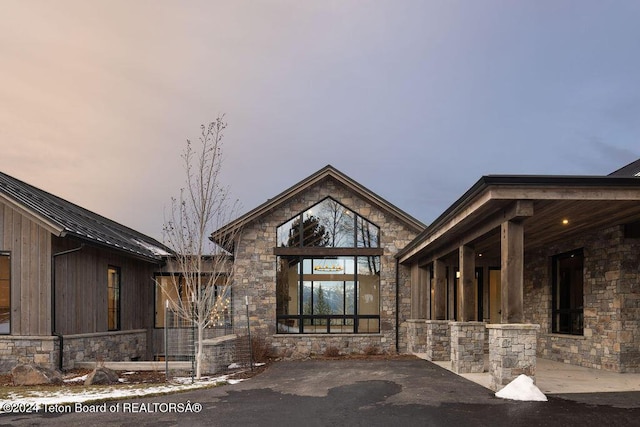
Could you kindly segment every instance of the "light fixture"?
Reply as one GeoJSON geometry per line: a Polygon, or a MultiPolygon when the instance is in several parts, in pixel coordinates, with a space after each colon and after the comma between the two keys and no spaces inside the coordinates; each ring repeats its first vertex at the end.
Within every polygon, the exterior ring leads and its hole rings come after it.
{"type": "Polygon", "coordinates": [[[565,219],[562,219],[562,224],[566,226],[567,225],[569,224],[569,220],[567,218],[563,218],[565,219]]]}
{"type": "Polygon", "coordinates": [[[343,269],[342,265],[336,264],[332,265],[326,264],[324,265],[316,265],[314,268],[315,271],[328,272],[333,272],[342,271],[343,269]]]}

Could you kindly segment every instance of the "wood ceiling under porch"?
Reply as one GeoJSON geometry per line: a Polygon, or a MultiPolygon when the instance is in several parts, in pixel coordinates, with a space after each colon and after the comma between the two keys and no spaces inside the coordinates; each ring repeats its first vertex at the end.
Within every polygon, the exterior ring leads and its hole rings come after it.
{"type": "Polygon", "coordinates": [[[460,285],[459,294],[462,299],[461,320],[475,320],[475,298],[471,289],[477,260],[493,260],[502,268],[502,323],[517,323],[522,321],[522,304],[524,253],[532,249],[594,230],[616,225],[640,222],[640,178],[585,177],[484,177],[397,256],[399,263],[410,266],[433,265],[435,309],[434,319],[444,318],[446,287],[444,265],[457,265],[460,272],[460,285]]]}

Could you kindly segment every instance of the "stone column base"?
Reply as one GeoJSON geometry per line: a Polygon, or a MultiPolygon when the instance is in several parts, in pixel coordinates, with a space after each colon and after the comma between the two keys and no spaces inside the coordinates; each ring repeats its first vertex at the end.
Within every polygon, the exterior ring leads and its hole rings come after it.
{"type": "Polygon", "coordinates": [[[535,324],[487,324],[486,327],[489,331],[489,370],[491,379],[490,386],[493,391],[498,391],[522,373],[530,377],[535,381],[536,365],[536,339],[541,325],[535,324]]]}
{"type": "Polygon", "coordinates": [[[426,320],[426,332],[427,336],[426,345],[426,356],[429,361],[450,361],[450,333],[449,320],[426,320]]]}
{"type": "Polygon", "coordinates": [[[426,332],[425,319],[407,319],[407,353],[426,353],[426,332]]]}
{"type": "Polygon", "coordinates": [[[451,333],[451,345],[450,354],[452,369],[455,373],[482,373],[484,370],[484,353],[485,331],[485,322],[450,322],[451,333]]]}

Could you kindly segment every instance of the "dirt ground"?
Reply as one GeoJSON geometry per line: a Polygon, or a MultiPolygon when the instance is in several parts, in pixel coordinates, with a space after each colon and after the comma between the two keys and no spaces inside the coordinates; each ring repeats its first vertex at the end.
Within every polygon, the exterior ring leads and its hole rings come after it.
{"type": "MultiPolygon", "coordinates": [[[[120,378],[126,380],[119,385],[142,384],[162,384],[167,382],[164,371],[133,371],[128,372],[117,372],[120,378]]],[[[408,355],[392,355],[342,355],[335,357],[319,356],[311,358],[315,360],[330,359],[349,359],[390,360],[413,359],[416,356],[408,355]]],[[[255,366],[253,370],[245,369],[224,373],[233,379],[245,379],[258,375],[268,368],[270,364],[276,362],[273,360],[268,360],[259,366],[255,366]]],[[[63,373],[63,379],[66,380],[89,374],[92,370],[84,369],[76,369],[67,371],[63,373]]],[[[13,386],[12,378],[10,373],[0,374],[0,387],[6,387],[13,386]]],[[[84,386],[84,381],[75,381],[71,382],[65,382],[64,385],[69,387],[84,386]]],[[[50,386],[54,388],[59,386],[50,386]]]]}
{"type": "MultiPolygon", "coordinates": [[[[113,385],[115,386],[119,385],[144,384],[163,384],[167,382],[166,376],[164,371],[130,371],[126,372],[117,372],[119,377],[124,381],[113,385]]],[[[253,371],[249,370],[244,371],[228,372],[229,378],[240,379],[249,378],[263,372],[267,365],[254,367],[253,371]]],[[[83,376],[89,374],[92,370],[82,369],[74,369],[63,373],[63,379],[67,380],[83,376]]],[[[0,387],[9,387],[14,386],[11,373],[0,375],[0,387]]],[[[71,387],[84,386],[84,381],[72,381],[64,383],[63,387],[71,387]]],[[[60,387],[52,385],[51,387],[60,387]]]]}

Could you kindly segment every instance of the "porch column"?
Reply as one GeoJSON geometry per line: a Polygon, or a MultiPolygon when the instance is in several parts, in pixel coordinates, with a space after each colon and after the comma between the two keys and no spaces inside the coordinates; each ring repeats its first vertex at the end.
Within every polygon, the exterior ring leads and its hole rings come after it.
{"type": "Polygon", "coordinates": [[[437,320],[446,320],[446,307],[447,303],[446,296],[446,288],[447,284],[446,279],[446,268],[445,263],[440,260],[434,260],[433,264],[434,284],[434,313],[432,313],[432,319],[437,320]]]}
{"type": "Polygon", "coordinates": [[[444,262],[436,259],[433,263],[434,299],[434,307],[431,319],[426,321],[427,344],[426,347],[427,359],[431,361],[445,361],[450,360],[450,333],[449,322],[446,318],[446,306],[447,302],[446,297],[446,288],[447,284],[446,277],[446,266],[444,262]]]}
{"type": "Polygon", "coordinates": [[[475,321],[477,312],[476,307],[475,271],[475,250],[468,246],[461,246],[459,250],[459,265],[460,275],[458,287],[458,295],[460,295],[460,321],[464,322],[475,321]]]}
{"type": "Polygon", "coordinates": [[[505,324],[512,323],[523,323],[524,319],[523,312],[523,294],[524,242],[524,228],[522,222],[507,221],[501,224],[501,267],[502,271],[501,278],[501,323],[505,324]]]}

